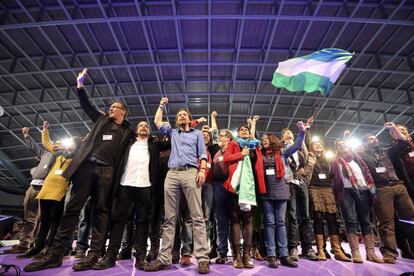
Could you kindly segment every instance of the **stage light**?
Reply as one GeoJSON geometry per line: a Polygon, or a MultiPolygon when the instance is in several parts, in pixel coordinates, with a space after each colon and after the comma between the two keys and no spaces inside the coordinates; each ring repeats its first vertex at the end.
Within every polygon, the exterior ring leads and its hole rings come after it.
{"type": "Polygon", "coordinates": [[[351,138],[347,141],[349,146],[352,148],[350,149],[356,149],[360,147],[361,145],[361,140],[354,137],[352,138],[351,138]]]}
{"type": "Polygon", "coordinates": [[[315,135],[316,136],[312,136],[311,140],[312,142],[316,142],[321,141],[320,137],[315,135]]]}
{"type": "Polygon", "coordinates": [[[4,115],[4,109],[1,105],[0,108],[0,117],[4,115]]]}
{"type": "Polygon", "coordinates": [[[335,154],[330,150],[326,151],[326,155],[325,153],[327,159],[331,159],[335,157],[335,154]]]}
{"type": "Polygon", "coordinates": [[[234,137],[237,137],[238,135],[238,134],[237,130],[233,130],[231,131],[234,137]]]}
{"type": "Polygon", "coordinates": [[[73,146],[74,143],[72,138],[67,138],[62,140],[62,145],[64,148],[68,148],[73,146]]]}

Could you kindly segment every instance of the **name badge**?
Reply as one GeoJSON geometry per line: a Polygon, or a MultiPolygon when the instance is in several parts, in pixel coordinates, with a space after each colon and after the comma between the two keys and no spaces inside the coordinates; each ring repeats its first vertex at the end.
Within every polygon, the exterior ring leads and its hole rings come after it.
{"type": "Polygon", "coordinates": [[[48,165],[46,165],[45,164],[44,169],[47,169],[48,167],[48,165]]]}
{"type": "Polygon", "coordinates": [[[275,171],[272,167],[272,169],[266,169],[266,175],[275,175],[275,171]]]}
{"type": "Polygon", "coordinates": [[[62,175],[63,171],[64,170],[59,169],[55,171],[55,175],[62,175]]]}
{"type": "Polygon", "coordinates": [[[211,163],[207,163],[207,168],[211,168],[211,163]]]}
{"type": "Polygon", "coordinates": [[[30,183],[30,185],[42,185],[43,184],[43,180],[33,179],[30,183]]]}
{"type": "Polygon", "coordinates": [[[409,153],[409,157],[413,158],[414,156],[414,151],[410,152],[409,153]]]}
{"type": "Polygon", "coordinates": [[[376,167],[375,170],[376,168],[376,173],[385,173],[386,172],[386,168],[384,167],[376,167]]]}
{"type": "Polygon", "coordinates": [[[218,157],[218,160],[219,162],[223,162],[224,159],[223,156],[219,156],[221,157],[218,157]]]}
{"type": "Polygon", "coordinates": [[[327,178],[326,175],[327,174],[318,174],[319,179],[323,180],[327,178]]]}
{"type": "Polygon", "coordinates": [[[112,141],[112,135],[103,135],[103,141],[112,141]]]}

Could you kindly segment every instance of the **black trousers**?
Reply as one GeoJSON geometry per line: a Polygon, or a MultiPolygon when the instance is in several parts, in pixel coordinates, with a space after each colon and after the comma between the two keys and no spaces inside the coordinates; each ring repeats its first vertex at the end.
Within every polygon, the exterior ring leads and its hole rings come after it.
{"type": "Polygon", "coordinates": [[[59,228],[52,246],[53,254],[62,255],[65,247],[72,237],[75,229],[78,225],[79,215],[89,196],[91,197],[92,213],[93,213],[92,222],[92,235],[89,254],[92,255],[100,256],[103,244],[105,243],[105,239],[112,196],[111,193],[111,187],[113,175],[113,168],[85,160],[79,168],[72,179],[73,187],[72,187],[70,199],[67,205],[59,228]]]}
{"type": "Polygon", "coordinates": [[[118,194],[113,203],[111,215],[110,234],[109,239],[110,237],[109,245],[107,251],[107,255],[115,258],[117,256],[121,243],[124,229],[129,217],[132,208],[135,208],[135,219],[136,227],[134,247],[136,252],[137,259],[143,259],[146,254],[149,223],[149,210],[151,206],[151,187],[142,188],[126,186],[121,186],[118,191],[118,194]]]}
{"type": "Polygon", "coordinates": [[[49,247],[52,243],[55,236],[61,220],[63,214],[64,206],[64,197],[61,201],[49,200],[40,200],[40,207],[41,211],[39,231],[35,239],[35,247],[40,249],[45,247],[45,246],[49,247]]]}

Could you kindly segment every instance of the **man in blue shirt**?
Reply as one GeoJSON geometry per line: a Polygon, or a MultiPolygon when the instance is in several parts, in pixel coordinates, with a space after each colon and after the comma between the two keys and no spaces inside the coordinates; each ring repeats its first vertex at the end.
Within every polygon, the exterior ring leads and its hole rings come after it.
{"type": "Polygon", "coordinates": [[[192,119],[189,111],[181,108],[176,115],[176,124],[177,128],[173,129],[167,124],[162,122],[162,117],[165,106],[168,102],[168,98],[162,98],[158,109],[155,116],[155,123],[161,133],[170,137],[171,141],[171,153],[168,164],[169,170],[165,180],[164,189],[165,207],[165,214],[163,227],[162,244],[158,259],[153,263],[145,267],[145,271],[156,271],[168,268],[172,261],[172,249],[174,244],[175,226],[182,194],[185,196],[192,221],[194,236],[194,253],[198,262],[198,273],[203,274],[210,273],[208,253],[209,247],[206,236],[206,229],[203,217],[201,195],[201,186],[205,183],[206,175],[207,157],[204,139],[200,131],[190,128],[190,124],[192,119]]]}

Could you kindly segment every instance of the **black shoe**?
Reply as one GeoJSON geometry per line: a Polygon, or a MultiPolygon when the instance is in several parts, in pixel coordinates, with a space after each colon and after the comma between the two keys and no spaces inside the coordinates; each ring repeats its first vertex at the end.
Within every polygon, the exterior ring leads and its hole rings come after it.
{"type": "Polygon", "coordinates": [[[146,257],[146,261],[149,263],[156,260],[158,256],[158,250],[155,248],[151,247],[151,248],[148,253],[146,257]]]}
{"type": "Polygon", "coordinates": [[[93,267],[98,261],[98,256],[94,255],[88,255],[79,262],[75,264],[72,268],[74,271],[78,271],[91,270],[93,267]]]}
{"type": "Polygon", "coordinates": [[[54,268],[59,267],[62,265],[63,256],[56,254],[52,253],[48,253],[44,258],[39,261],[33,262],[25,266],[24,269],[25,272],[31,272],[38,271],[50,268],[54,268]]]}
{"type": "Polygon", "coordinates": [[[32,248],[23,254],[21,255],[15,256],[18,258],[30,258],[38,254],[42,251],[43,248],[36,247],[32,247],[32,248]]]}
{"type": "Polygon", "coordinates": [[[108,255],[103,258],[103,259],[98,262],[94,264],[92,268],[95,270],[103,270],[108,268],[113,267],[116,265],[116,258],[112,256],[108,256],[108,255]]]}
{"type": "Polygon", "coordinates": [[[145,265],[147,264],[144,258],[136,258],[135,267],[136,268],[140,270],[144,270],[145,265]]]}
{"type": "Polygon", "coordinates": [[[278,265],[276,257],[272,256],[267,258],[268,260],[268,266],[272,268],[278,268],[278,265]]]}
{"type": "Polygon", "coordinates": [[[173,252],[172,255],[172,264],[178,264],[180,260],[180,256],[179,252],[173,252]]]}
{"type": "Polygon", "coordinates": [[[218,257],[217,251],[214,249],[212,249],[209,253],[208,255],[209,259],[213,259],[218,257]]]}
{"type": "Polygon", "coordinates": [[[127,251],[121,250],[117,257],[117,260],[124,260],[131,259],[132,257],[132,253],[131,251],[127,251]]]}
{"type": "MultiPolygon", "coordinates": [[[[319,260],[314,251],[312,250],[314,249],[310,249],[306,250],[306,251],[302,253],[302,258],[313,261],[319,261],[319,260]]],[[[298,261],[296,260],[291,257],[291,259],[294,261],[298,261]]]]}
{"type": "Polygon", "coordinates": [[[221,252],[217,258],[216,257],[215,263],[218,264],[225,264],[227,261],[227,255],[225,254],[221,254],[221,252]]]}
{"type": "Polygon", "coordinates": [[[210,272],[209,261],[200,261],[198,264],[198,273],[201,274],[208,274],[210,272]]]}
{"type": "Polygon", "coordinates": [[[289,256],[285,257],[280,258],[280,261],[281,265],[287,266],[288,267],[297,268],[298,266],[298,264],[292,260],[289,256]]]}
{"type": "Polygon", "coordinates": [[[153,272],[168,269],[169,267],[169,265],[163,263],[157,259],[154,263],[146,265],[144,265],[144,271],[149,272],[153,272]]]}

